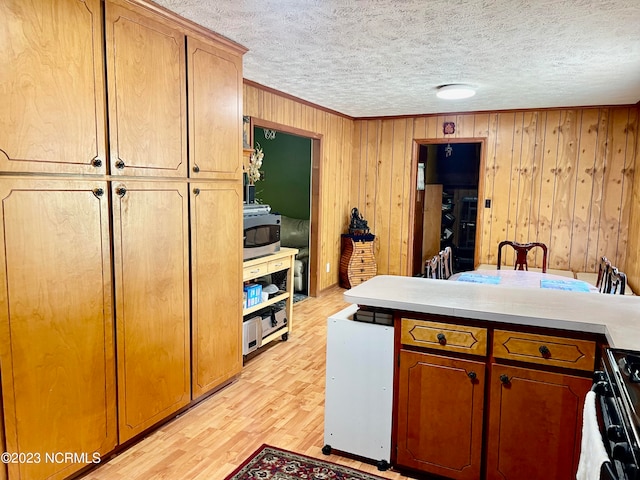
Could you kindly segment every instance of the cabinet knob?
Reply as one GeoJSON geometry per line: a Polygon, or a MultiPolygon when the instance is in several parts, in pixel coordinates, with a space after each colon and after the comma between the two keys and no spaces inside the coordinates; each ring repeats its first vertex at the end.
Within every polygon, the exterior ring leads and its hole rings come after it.
{"type": "Polygon", "coordinates": [[[124,197],[127,191],[125,187],[117,187],[115,191],[117,195],[121,196],[119,197],[124,197]]]}
{"type": "Polygon", "coordinates": [[[477,378],[477,374],[473,371],[471,371],[467,373],[468,377],[472,380],[475,380],[477,378]]]}
{"type": "Polygon", "coordinates": [[[193,171],[193,172],[197,173],[201,170],[200,169],[198,165],[194,165],[192,169],[193,171]]]}
{"type": "Polygon", "coordinates": [[[444,334],[443,333],[439,333],[437,334],[437,338],[438,342],[442,345],[445,345],[446,343],[446,338],[444,334]]]}
{"type": "Polygon", "coordinates": [[[507,374],[501,374],[499,378],[501,382],[505,385],[509,385],[510,384],[510,380],[507,374]]]}
{"type": "Polygon", "coordinates": [[[123,160],[117,160],[115,163],[116,168],[121,169],[123,169],[125,166],[125,164],[123,160]]]}
{"type": "Polygon", "coordinates": [[[551,354],[549,348],[545,345],[543,345],[539,347],[539,351],[542,356],[546,358],[550,357],[551,354]]]}
{"type": "Polygon", "coordinates": [[[104,190],[103,189],[98,187],[98,188],[93,189],[93,193],[95,196],[99,198],[100,197],[104,194],[104,190]]]}
{"type": "Polygon", "coordinates": [[[94,167],[98,168],[102,166],[102,160],[98,158],[94,158],[91,163],[94,167]]]}
{"type": "Polygon", "coordinates": [[[199,195],[200,193],[200,189],[198,188],[194,188],[193,191],[194,195],[199,195]]]}

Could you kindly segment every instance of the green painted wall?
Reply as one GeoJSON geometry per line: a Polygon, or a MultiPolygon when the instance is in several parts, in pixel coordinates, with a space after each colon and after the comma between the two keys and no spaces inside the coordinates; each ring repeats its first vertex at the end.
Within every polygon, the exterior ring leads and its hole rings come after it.
{"type": "Polygon", "coordinates": [[[264,178],[256,183],[256,197],[261,203],[270,205],[273,211],[293,218],[310,219],[311,187],[311,151],[312,143],[311,139],[288,134],[277,131],[274,139],[265,139],[264,128],[254,127],[254,149],[258,144],[263,148],[264,156],[261,168],[264,178]]]}

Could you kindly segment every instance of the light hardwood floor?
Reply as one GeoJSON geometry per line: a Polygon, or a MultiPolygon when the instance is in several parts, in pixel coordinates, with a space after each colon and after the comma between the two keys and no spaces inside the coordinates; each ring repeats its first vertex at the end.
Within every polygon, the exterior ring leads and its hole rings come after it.
{"type": "Polygon", "coordinates": [[[310,298],[294,306],[293,331],[286,342],[278,341],[247,360],[239,379],[154,432],[135,445],[84,476],[82,480],[124,480],[147,479],[194,480],[222,480],[263,443],[352,467],[390,479],[401,480],[410,478],[391,471],[379,472],[374,465],[335,455],[326,456],[320,451],[323,445],[326,331],[327,317],[347,306],[343,299],[344,289],[333,287],[317,298],[310,298]]]}

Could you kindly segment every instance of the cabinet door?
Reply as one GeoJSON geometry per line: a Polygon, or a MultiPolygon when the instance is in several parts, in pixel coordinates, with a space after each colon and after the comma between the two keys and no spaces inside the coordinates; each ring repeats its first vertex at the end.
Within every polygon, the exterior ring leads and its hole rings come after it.
{"type": "Polygon", "coordinates": [[[111,173],[117,175],[186,176],[187,161],[185,40],[182,33],[173,29],[159,16],[130,4],[126,9],[113,2],[106,2],[106,39],[109,110],[110,151],[111,173]]]}
{"type": "Polygon", "coordinates": [[[0,90],[2,97],[0,104],[0,171],[72,173],[106,173],[106,152],[104,69],[102,50],[102,17],[100,0],[42,0],[31,2],[20,0],[3,0],[0,4],[0,29],[3,33],[0,43],[0,64],[4,65],[0,79],[0,90]]]}
{"type": "Polygon", "coordinates": [[[487,479],[516,480],[522,479],[525,472],[527,480],[566,480],[575,479],[581,439],[582,410],[584,399],[592,384],[590,379],[495,364],[491,368],[491,375],[487,461],[487,479]]]}
{"type": "Polygon", "coordinates": [[[240,179],[242,171],[242,65],[240,56],[231,54],[208,43],[188,37],[187,41],[188,51],[189,115],[189,144],[190,176],[200,178],[240,179]]]}
{"type": "Polygon", "coordinates": [[[242,197],[240,182],[225,182],[216,184],[196,183],[191,185],[192,305],[192,393],[195,398],[220,385],[239,373],[242,367],[241,331],[242,319],[242,197]]]}
{"type": "Polygon", "coordinates": [[[32,463],[9,463],[8,468],[10,478],[57,479],[65,477],[93,462],[93,452],[105,454],[116,446],[116,400],[107,184],[99,181],[21,180],[3,178],[0,182],[2,205],[0,296],[0,369],[2,373],[2,393],[7,452],[40,453],[40,461],[32,463]],[[88,457],[77,463],[47,461],[44,454],[56,452],[87,452],[88,457]]]}
{"type": "Polygon", "coordinates": [[[397,415],[397,464],[406,467],[455,479],[477,480],[480,476],[485,372],[485,363],[401,350],[400,357],[397,415]]]}
{"type": "Polygon", "coordinates": [[[118,359],[119,438],[122,443],[173,413],[190,401],[189,267],[188,248],[188,204],[186,183],[172,182],[140,182],[129,181],[112,184],[117,351],[118,359]]]}

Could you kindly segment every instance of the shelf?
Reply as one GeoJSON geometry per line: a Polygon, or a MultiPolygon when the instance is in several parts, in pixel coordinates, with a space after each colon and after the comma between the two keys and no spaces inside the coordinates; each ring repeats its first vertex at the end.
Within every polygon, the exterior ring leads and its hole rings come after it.
{"type": "Polygon", "coordinates": [[[284,325],[283,327],[271,333],[267,336],[262,339],[262,344],[265,345],[269,343],[277,338],[282,336],[284,334],[288,334],[289,330],[288,325],[284,325]]]}
{"type": "Polygon", "coordinates": [[[290,297],[290,293],[285,291],[280,291],[275,296],[264,302],[262,302],[249,308],[243,310],[243,316],[245,316],[273,304],[286,299],[290,297]]]}

